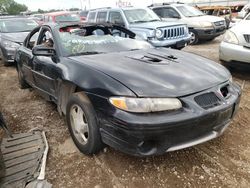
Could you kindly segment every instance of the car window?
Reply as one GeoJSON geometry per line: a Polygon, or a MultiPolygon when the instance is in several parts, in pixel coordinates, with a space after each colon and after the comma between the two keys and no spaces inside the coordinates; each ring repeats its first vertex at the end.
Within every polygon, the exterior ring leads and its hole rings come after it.
{"type": "Polygon", "coordinates": [[[109,17],[109,22],[112,23],[121,25],[125,25],[124,21],[120,12],[116,12],[112,11],[114,12],[110,12],[109,17]]]}
{"type": "Polygon", "coordinates": [[[88,13],[88,11],[81,11],[80,14],[81,17],[87,17],[88,13]]]}
{"type": "Polygon", "coordinates": [[[33,31],[32,32],[30,36],[27,40],[25,44],[24,43],[25,47],[26,47],[31,50],[33,49],[37,42],[38,36],[39,36],[40,28],[38,28],[33,31]]]}
{"type": "Polygon", "coordinates": [[[41,32],[37,42],[37,45],[44,45],[42,46],[50,48],[54,47],[54,42],[52,34],[48,29],[43,29],[41,32]]]}
{"type": "Polygon", "coordinates": [[[60,15],[55,17],[55,21],[58,22],[79,22],[80,20],[80,16],[76,14],[63,14],[65,15],[60,15]]]}
{"type": "Polygon", "coordinates": [[[91,12],[89,13],[88,22],[95,22],[95,20],[96,12],[91,12]]]}
{"type": "Polygon", "coordinates": [[[204,15],[201,11],[196,8],[190,6],[184,5],[182,6],[177,6],[177,8],[181,13],[182,14],[186,17],[195,17],[204,15]]]}
{"type": "Polygon", "coordinates": [[[177,11],[170,7],[166,7],[162,8],[155,8],[154,11],[157,15],[163,18],[176,18],[180,17],[179,13],[177,11]]]}
{"type": "Polygon", "coordinates": [[[139,8],[137,9],[132,9],[124,10],[124,13],[129,23],[133,24],[134,23],[140,23],[147,22],[160,21],[160,20],[159,16],[155,15],[157,14],[155,13],[150,9],[147,9],[139,8]]]}
{"type": "Polygon", "coordinates": [[[98,12],[96,22],[99,23],[106,22],[107,12],[98,12]]]}
{"type": "Polygon", "coordinates": [[[48,22],[53,22],[53,20],[51,16],[48,17],[48,22]]]}

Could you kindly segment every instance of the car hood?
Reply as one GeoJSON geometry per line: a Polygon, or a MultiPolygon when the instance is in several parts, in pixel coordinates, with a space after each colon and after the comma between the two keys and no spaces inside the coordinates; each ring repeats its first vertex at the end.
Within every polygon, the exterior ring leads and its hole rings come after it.
{"type": "Polygon", "coordinates": [[[203,16],[193,17],[188,18],[190,22],[213,22],[222,21],[225,19],[216,16],[206,15],[203,16]]]}
{"type": "Polygon", "coordinates": [[[154,21],[156,22],[152,22],[138,23],[132,24],[129,26],[131,29],[136,28],[140,28],[153,29],[165,27],[180,25],[184,25],[182,24],[173,22],[159,21],[154,21]]]}
{"type": "Polygon", "coordinates": [[[228,80],[231,74],[222,66],[205,58],[182,51],[167,49],[150,49],[148,50],[141,50],[135,51],[104,54],[69,57],[71,59],[87,65],[113,78],[129,88],[139,97],[178,97],[187,95],[201,91],[222,83],[228,80]]]}
{"type": "Polygon", "coordinates": [[[4,39],[14,42],[19,43],[23,43],[23,42],[29,33],[30,32],[19,32],[17,33],[3,33],[1,34],[1,38],[4,39]]]}

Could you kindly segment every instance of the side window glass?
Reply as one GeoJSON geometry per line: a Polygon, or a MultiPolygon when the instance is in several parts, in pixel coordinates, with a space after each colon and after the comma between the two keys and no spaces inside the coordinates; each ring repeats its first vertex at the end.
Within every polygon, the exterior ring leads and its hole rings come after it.
{"type": "Polygon", "coordinates": [[[48,17],[48,22],[52,22],[53,21],[51,16],[48,17]]]}
{"type": "Polygon", "coordinates": [[[39,34],[39,30],[37,30],[28,40],[25,46],[29,49],[32,50],[36,44],[39,34]]]}
{"type": "Polygon", "coordinates": [[[106,22],[106,20],[107,12],[98,12],[96,21],[97,23],[101,23],[106,22]]]}
{"type": "Polygon", "coordinates": [[[109,22],[112,23],[120,25],[125,25],[125,24],[120,12],[110,12],[109,17],[109,22]]]}
{"type": "Polygon", "coordinates": [[[89,15],[88,22],[95,22],[95,20],[96,12],[90,12],[89,15]]]}
{"type": "Polygon", "coordinates": [[[39,39],[37,43],[39,45],[41,45],[45,47],[52,48],[54,47],[54,42],[51,32],[48,30],[44,29],[41,33],[41,36],[40,34],[39,39]]]}

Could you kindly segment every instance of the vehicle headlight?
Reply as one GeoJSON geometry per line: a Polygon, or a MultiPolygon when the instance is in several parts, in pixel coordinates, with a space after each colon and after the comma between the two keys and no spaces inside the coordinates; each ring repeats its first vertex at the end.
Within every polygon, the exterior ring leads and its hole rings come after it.
{"type": "Polygon", "coordinates": [[[228,43],[235,44],[239,44],[238,38],[237,37],[234,32],[228,30],[225,35],[223,41],[228,43]]]}
{"type": "Polygon", "coordinates": [[[210,28],[214,27],[212,26],[214,25],[210,22],[199,22],[201,27],[210,28]]]}
{"type": "Polygon", "coordinates": [[[123,97],[111,97],[109,100],[111,104],[117,108],[118,108],[125,111],[139,113],[157,112],[162,111],[177,110],[181,108],[182,108],[182,104],[179,99],[175,98],[141,98],[123,97]]]}
{"type": "Polygon", "coordinates": [[[161,29],[156,29],[155,32],[156,39],[157,38],[159,39],[163,37],[163,31],[161,29]]]}
{"type": "Polygon", "coordinates": [[[7,40],[3,40],[2,43],[3,46],[8,49],[12,49],[10,50],[14,49],[14,50],[18,48],[20,45],[14,42],[12,42],[7,40]]]}

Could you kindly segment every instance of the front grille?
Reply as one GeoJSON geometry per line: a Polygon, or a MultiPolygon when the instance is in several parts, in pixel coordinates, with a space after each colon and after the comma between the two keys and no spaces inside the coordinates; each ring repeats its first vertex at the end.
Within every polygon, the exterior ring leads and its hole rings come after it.
{"type": "Polygon", "coordinates": [[[216,106],[220,105],[220,99],[214,94],[216,93],[211,92],[209,93],[203,94],[195,97],[194,99],[197,104],[203,108],[206,109],[212,108],[216,106]]]}
{"type": "Polygon", "coordinates": [[[173,28],[164,28],[164,38],[167,39],[174,39],[181,38],[185,36],[185,27],[177,27],[173,28]]]}
{"type": "Polygon", "coordinates": [[[247,43],[250,43],[250,35],[244,34],[244,37],[247,43]]]}
{"type": "Polygon", "coordinates": [[[225,25],[225,21],[216,21],[218,22],[214,22],[215,26],[221,26],[225,25]]]}

